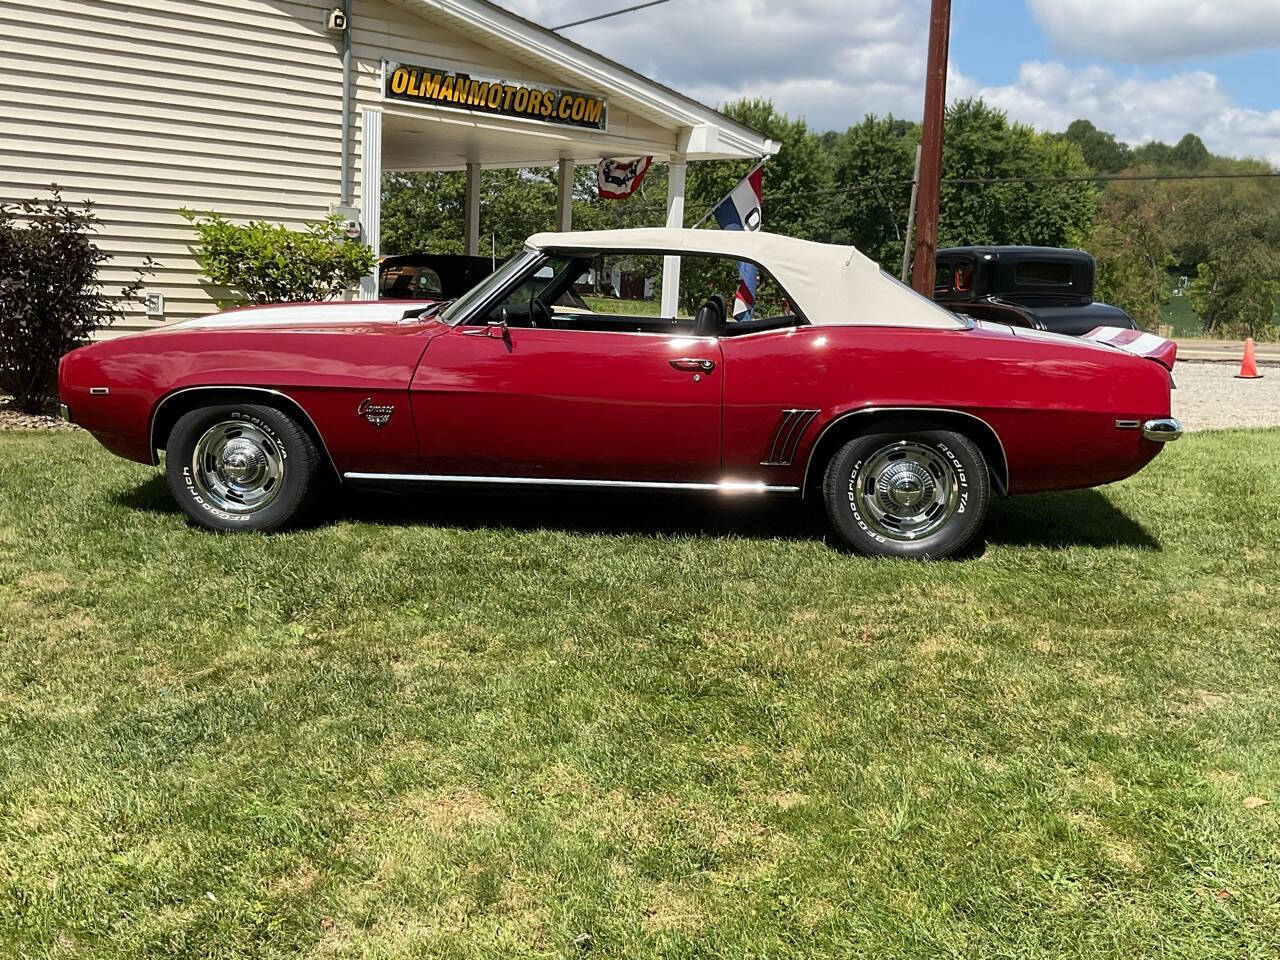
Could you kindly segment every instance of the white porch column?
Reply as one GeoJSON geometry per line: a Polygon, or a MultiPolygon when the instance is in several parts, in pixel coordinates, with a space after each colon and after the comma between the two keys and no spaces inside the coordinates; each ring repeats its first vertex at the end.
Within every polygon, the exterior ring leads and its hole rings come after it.
{"type": "Polygon", "coordinates": [[[572,206],[574,182],[574,159],[562,157],[559,161],[558,176],[558,188],[556,218],[556,231],[565,232],[572,229],[572,206]]]}
{"type": "MultiPolygon", "coordinates": [[[[364,108],[361,112],[362,134],[361,157],[361,192],[360,221],[363,239],[371,248],[376,257],[380,252],[380,219],[382,164],[381,160],[382,144],[382,112],[364,108]]],[[[359,294],[360,300],[376,300],[378,296],[378,268],[375,262],[373,273],[361,279],[359,294]]]]}
{"type": "MultiPolygon", "coordinates": [[[[682,153],[671,157],[669,166],[666,227],[683,228],[685,201],[686,158],[682,153]]],[[[665,256],[663,264],[663,276],[661,296],[661,316],[674,318],[679,310],[680,258],[676,256],[665,256]]]]}
{"type": "Polygon", "coordinates": [[[471,256],[478,256],[479,244],[481,175],[481,168],[479,163],[467,163],[466,168],[466,198],[464,235],[465,253],[471,256]]]}

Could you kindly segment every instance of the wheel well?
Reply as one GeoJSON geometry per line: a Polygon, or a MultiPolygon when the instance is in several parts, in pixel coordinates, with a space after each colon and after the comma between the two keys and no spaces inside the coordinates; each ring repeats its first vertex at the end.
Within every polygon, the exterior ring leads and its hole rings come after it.
{"type": "Polygon", "coordinates": [[[984,421],[977,417],[957,411],[943,410],[872,410],[854,412],[838,417],[824,429],[811,451],[804,481],[804,491],[820,490],[826,465],[835,452],[848,441],[860,435],[891,429],[910,431],[941,429],[951,430],[968,438],[978,447],[987,463],[992,485],[997,494],[1004,496],[1008,493],[1008,465],[1003,447],[995,431],[984,421]]]}
{"type": "Polygon", "coordinates": [[[178,390],[161,399],[152,415],[150,435],[150,444],[153,463],[159,463],[159,451],[165,449],[173,427],[184,414],[204,406],[241,401],[261,406],[271,407],[295,419],[323,453],[323,461],[337,478],[339,475],[322,437],[310,416],[296,400],[276,390],[239,387],[197,387],[178,390]]]}

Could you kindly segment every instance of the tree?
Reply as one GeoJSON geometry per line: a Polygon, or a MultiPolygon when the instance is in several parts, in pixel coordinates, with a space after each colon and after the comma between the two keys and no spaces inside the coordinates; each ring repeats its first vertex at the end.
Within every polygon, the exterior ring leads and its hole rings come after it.
{"type": "Polygon", "coordinates": [[[183,208],[178,212],[193,225],[197,233],[196,258],[209,282],[230,289],[239,303],[267,303],[328,300],[354,285],[373,270],[377,259],[367,244],[344,237],[341,218],[335,214],[296,231],[267,221],[255,221],[235,226],[213,210],[201,213],[183,208]]]}
{"type": "Polygon", "coordinates": [[[1065,132],[1054,136],[1059,139],[1073,143],[1080,147],[1084,160],[1097,173],[1117,173],[1129,166],[1131,150],[1127,144],[1117,141],[1114,134],[1100,130],[1088,119],[1077,119],[1070,124],[1065,132]]]}
{"type": "MultiPolygon", "coordinates": [[[[826,212],[830,205],[831,164],[820,137],[810,132],[803,120],[793,120],[777,112],[770,101],[744,99],[722,107],[725,114],[781,144],[778,153],[766,162],[763,174],[763,228],[769,231],[807,239],[824,240],[830,229],[826,212]]],[[[685,222],[689,224],[701,217],[753,169],[754,161],[731,161],[716,163],[691,164],[687,173],[685,222]]],[[[730,295],[738,286],[734,264],[703,259],[682,264],[681,301],[687,311],[695,310],[710,289],[730,295]]]]}
{"type": "Polygon", "coordinates": [[[17,204],[0,203],[0,391],[10,394],[16,407],[26,413],[40,413],[49,397],[55,393],[58,361],[65,353],[87,342],[94,330],[109,326],[121,316],[122,305],[136,297],[144,277],[154,265],[148,257],[136,281],[121,288],[119,298],[107,295],[98,279],[98,270],[112,258],[96,246],[91,238],[99,223],[89,200],[80,204],[64,201],[56,184],[50,187],[50,199],[32,199],[17,204]]]}
{"type": "Polygon", "coordinates": [[[1160,322],[1160,307],[1167,299],[1164,282],[1168,268],[1173,265],[1171,224],[1176,205],[1170,192],[1159,182],[1137,181],[1111,184],[1102,198],[1096,229],[1087,246],[1097,261],[1096,299],[1124,308],[1143,328],[1152,329],[1160,322]]]}
{"type": "MultiPolygon", "coordinates": [[[[465,250],[464,231],[466,195],[466,177],[464,171],[416,173],[388,173],[383,179],[381,251],[389,255],[415,253],[460,254],[465,250]]],[[[484,170],[481,174],[480,223],[481,252],[503,259],[520,249],[530,233],[553,228],[556,198],[556,171],[546,168],[484,170]]]]}
{"type": "Polygon", "coordinates": [[[1023,244],[1068,247],[1081,245],[1092,232],[1099,190],[1090,182],[1019,182],[1019,178],[1083,177],[1091,173],[1077,145],[1009,121],[1005,114],[976,99],[955,102],[946,113],[939,233],[939,246],[982,244],[1023,244]],[[946,183],[945,180],[1012,178],[1012,182],[984,183],[946,183]]]}
{"type": "Polygon", "coordinates": [[[910,196],[910,182],[914,173],[914,157],[920,134],[919,125],[889,116],[883,118],[867,115],[861,123],[832,138],[829,147],[834,169],[834,181],[841,186],[830,198],[830,242],[852,245],[896,274],[900,268],[910,196]]]}

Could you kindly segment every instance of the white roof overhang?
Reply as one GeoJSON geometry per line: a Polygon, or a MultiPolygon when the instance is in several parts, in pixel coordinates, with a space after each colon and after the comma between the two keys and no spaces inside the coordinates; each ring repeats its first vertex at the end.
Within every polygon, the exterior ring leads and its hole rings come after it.
{"type": "Polygon", "coordinates": [[[824,244],[763,232],[656,228],[535,234],[527,244],[537,250],[562,251],[711,255],[753,261],[773,276],[808,320],[815,324],[851,324],[958,329],[967,328],[964,321],[883,272],[877,263],[850,246],[824,244]]]}
{"type": "MultiPolygon", "coordinates": [[[[629,145],[633,155],[642,148],[662,160],[681,153],[689,160],[752,159],[776,153],[780,145],[726,115],[592,51],[556,33],[484,0],[391,0],[403,8],[561,79],[569,86],[607,96],[613,102],[669,131],[669,143],[629,145]]],[[[544,126],[488,116],[452,120],[475,127],[483,124],[500,135],[542,137],[554,156],[619,156],[618,145],[605,132],[573,128],[535,129],[544,126]]],[[[501,150],[493,165],[518,165],[501,150]]],[[[404,116],[406,112],[389,103],[387,113],[404,116]]],[[[537,149],[524,151],[538,156],[529,162],[547,161],[537,149]]]]}

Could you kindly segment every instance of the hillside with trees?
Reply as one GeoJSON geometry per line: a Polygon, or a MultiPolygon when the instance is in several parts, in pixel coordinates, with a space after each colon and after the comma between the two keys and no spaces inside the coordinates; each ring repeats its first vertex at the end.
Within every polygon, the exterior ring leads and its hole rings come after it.
{"type": "MultiPolygon", "coordinates": [[[[1156,141],[1132,147],[1082,118],[1060,133],[1041,133],[975,99],[952,103],[946,115],[939,238],[941,245],[1014,243],[1081,247],[1098,260],[1098,297],[1127,309],[1146,329],[1174,319],[1184,335],[1196,324],[1212,335],[1274,338],[1280,255],[1280,179],[1245,176],[1276,171],[1265,162],[1213,155],[1193,133],[1171,145],[1156,141]]],[[[895,274],[900,269],[919,124],[891,116],[868,116],[845,131],[820,133],[776,111],[769,101],[745,100],[727,105],[724,112],[780,142],[781,150],[765,167],[765,229],[808,239],[854,245],[895,274]]],[[[383,252],[461,252],[465,189],[462,173],[389,174],[383,183],[383,252]]],[[[557,187],[554,169],[485,171],[482,180],[481,225],[485,251],[504,257],[517,250],[525,237],[552,224],[557,187]]],[[[666,166],[655,163],[636,195],[621,201],[599,200],[594,191],[594,169],[581,167],[576,173],[574,223],[577,230],[653,225],[664,221],[666,166]]],[[[690,164],[687,184],[686,225],[694,223],[752,167],[747,161],[690,164]]]]}

